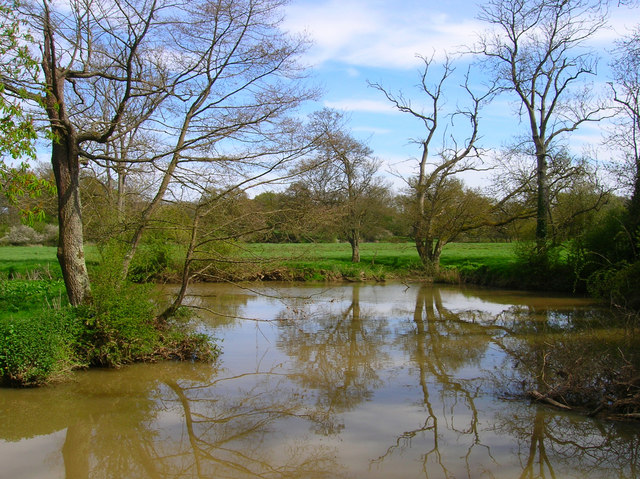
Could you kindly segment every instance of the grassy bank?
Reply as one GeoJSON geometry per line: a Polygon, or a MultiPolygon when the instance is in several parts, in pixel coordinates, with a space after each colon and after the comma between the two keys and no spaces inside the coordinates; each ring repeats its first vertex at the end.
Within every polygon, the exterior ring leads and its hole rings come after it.
{"type": "Polygon", "coordinates": [[[55,258],[55,248],[29,248],[2,248],[2,257],[10,256],[8,261],[0,262],[2,269],[0,276],[0,384],[14,386],[35,386],[49,383],[66,377],[71,370],[93,366],[115,367],[134,362],[173,358],[210,360],[217,356],[219,350],[206,335],[194,333],[186,318],[177,317],[164,321],[158,319],[165,299],[154,295],[154,286],[117,281],[118,271],[107,261],[92,267],[92,302],[76,308],[69,305],[62,280],[58,279],[60,268],[53,268],[51,263],[55,258]]]}
{"type": "MultiPolygon", "coordinates": [[[[291,279],[311,281],[334,280],[382,280],[424,278],[425,274],[414,243],[367,243],[360,245],[361,262],[357,264],[352,263],[350,245],[343,243],[331,243],[329,244],[251,244],[239,246],[240,256],[247,261],[243,264],[228,268],[230,275],[247,279],[291,279]]],[[[487,268],[493,271],[512,271],[516,263],[516,257],[512,243],[454,243],[446,246],[442,254],[441,263],[443,272],[441,280],[457,280],[459,276],[450,273],[453,270],[475,271],[481,268],[487,268]]]]}
{"type": "MultiPolygon", "coordinates": [[[[365,243],[361,245],[361,263],[351,263],[351,249],[348,243],[292,244],[250,244],[238,243],[226,245],[222,256],[230,261],[221,261],[197,279],[204,281],[244,281],[267,280],[328,281],[369,281],[425,279],[425,272],[413,243],[365,243]]],[[[566,251],[558,250],[550,263],[540,264],[527,257],[522,245],[511,243],[452,243],[445,246],[441,259],[441,274],[433,280],[440,282],[463,282],[505,288],[572,292],[574,287],[574,272],[566,263],[566,251]]],[[[18,247],[0,246],[0,278],[28,278],[61,279],[55,247],[18,247]]],[[[143,245],[131,268],[131,279],[135,282],[174,282],[178,280],[180,268],[180,248],[167,245],[143,245]]],[[[89,245],[85,248],[90,271],[100,263],[100,255],[97,247],[89,245]]],[[[194,263],[194,270],[205,264],[194,263]]]]}
{"type": "MultiPolygon", "coordinates": [[[[413,243],[365,243],[361,245],[361,263],[352,264],[350,246],[345,243],[297,244],[235,244],[227,247],[227,253],[232,256],[233,261],[222,263],[212,273],[201,278],[206,281],[226,280],[241,281],[264,280],[298,280],[303,281],[424,279],[425,273],[413,243]]],[[[451,243],[444,248],[441,259],[442,275],[435,281],[462,282],[526,289],[539,289],[533,281],[537,278],[532,274],[522,274],[514,243],[451,243]]],[[[57,261],[55,247],[17,247],[5,246],[0,248],[0,278],[37,279],[61,279],[61,274],[57,261]]],[[[134,264],[134,281],[174,281],[178,276],[179,258],[167,259],[166,251],[161,251],[162,261],[155,261],[153,248],[148,251],[142,249],[143,264],[139,268],[134,264]],[[145,270],[145,265],[152,265],[149,270],[145,270]]],[[[89,268],[94,268],[99,262],[100,255],[96,247],[88,244],[86,251],[89,268]]],[[[557,289],[567,289],[558,284],[548,286],[557,289]]],[[[173,256],[179,250],[175,248],[170,251],[173,256]]],[[[546,276],[541,286],[546,286],[546,276]]]]}
{"type": "MultiPolygon", "coordinates": [[[[361,247],[361,263],[351,264],[351,249],[347,243],[308,244],[237,244],[230,250],[240,261],[222,268],[231,276],[241,279],[281,279],[318,280],[343,278],[388,279],[422,276],[422,266],[413,243],[364,243],[361,247]]],[[[514,265],[516,260],[513,245],[509,243],[454,243],[446,246],[443,252],[441,263],[444,269],[474,270],[483,267],[495,270],[506,270],[514,265]]],[[[33,246],[2,246],[0,250],[0,278],[61,278],[55,247],[33,246]]],[[[89,245],[85,249],[90,267],[100,262],[97,247],[89,245]]]]}

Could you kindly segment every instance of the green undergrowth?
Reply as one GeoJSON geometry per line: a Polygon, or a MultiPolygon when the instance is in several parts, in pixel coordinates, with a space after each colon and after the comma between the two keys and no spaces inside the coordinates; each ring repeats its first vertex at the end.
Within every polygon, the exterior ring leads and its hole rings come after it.
{"type": "Polygon", "coordinates": [[[210,361],[217,357],[219,350],[208,336],[195,333],[187,315],[180,315],[167,321],[157,319],[162,300],[154,295],[153,286],[114,281],[114,272],[105,267],[95,268],[92,278],[92,302],[79,307],[70,307],[65,299],[63,282],[56,280],[0,280],[0,384],[12,386],[37,386],[64,379],[74,369],[92,367],[119,367],[136,361],[154,361],[164,359],[197,360],[210,361]]]}

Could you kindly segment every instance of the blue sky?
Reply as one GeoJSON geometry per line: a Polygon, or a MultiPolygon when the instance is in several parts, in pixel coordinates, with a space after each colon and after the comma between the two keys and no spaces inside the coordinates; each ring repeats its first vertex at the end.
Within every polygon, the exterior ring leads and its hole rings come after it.
{"type": "MultiPolygon", "coordinates": [[[[415,55],[434,56],[436,60],[443,59],[444,52],[455,53],[472,44],[478,33],[486,29],[486,25],[476,19],[478,9],[476,1],[466,0],[421,1],[413,0],[388,1],[382,0],[293,0],[287,8],[285,28],[293,32],[305,32],[314,43],[304,60],[312,66],[314,78],[324,89],[324,96],[313,108],[331,107],[349,112],[353,134],[367,142],[376,155],[384,161],[383,171],[396,170],[404,175],[410,174],[413,164],[410,160],[420,153],[417,145],[411,143],[410,138],[419,138],[423,131],[419,122],[408,115],[396,112],[380,92],[368,86],[368,82],[378,82],[393,93],[401,91],[418,106],[424,99],[415,88],[421,64],[415,55]]],[[[491,151],[527,127],[519,123],[514,105],[509,97],[500,97],[483,112],[482,145],[491,151]]],[[[591,42],[602,55],[599,72],[606,72],[606,54],[618,37],[640,21],[640,9],[613,8],[609,29],[602,31],[591,42]]],[[[577,149],[582,142],[600,142],[599,127],[588,126],[576,132],[573,142],[577,149]]],[[[453,106],[464,100],[458,97],[457,80],[447,95],[447,106],[453,106]]],[[[473,186],[485,184],[486,174],[476,173],[464,179],[473,186]]],[[[467,64],[462,61],[456,63],[459,75],[466,71],[467,64]]],[[[403,183],[389,175],[397,187],[403,183]]],[[[605,76],[596,80],[604,86],[605,76]]]]}

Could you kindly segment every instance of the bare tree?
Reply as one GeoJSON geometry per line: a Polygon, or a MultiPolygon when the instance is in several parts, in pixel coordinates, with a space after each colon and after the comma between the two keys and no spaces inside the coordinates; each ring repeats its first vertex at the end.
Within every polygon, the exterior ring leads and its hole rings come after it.
{"type": "Polygon", "coordinates": [[[79,189],[80,168],[83,161],[124,162],[105,145],[123,140],[134,131],[153,139],[153,148],[143,157],[163,174],[157,191],[139,218],[139,225],[132,237],[122,270],[124,278],[144,230],[173,184],[184,182],[198,162],[225,164],[230,172],[253,166],[236,154],[236,145],[266,134],[277,118],[309,95],[292,82],[300,74],[294,59],[304,46],[303,39],[289,37],[279,29],[281,0],[178,0],[89,0],[85,2],[52,3],[44,0],[40,4],[30,3],[20,11],[41,43],[40,58],[45,84],[12,81],[3,77],[7,90],[44,106],[53,137],[52,160],[58,191],[60,234],[58,254],[71,304],[80,304],[90,296],[90,285],[84,260],[83,235],[79,189]]]}
{"type": "Polygon", "coordinates": [[[554,143],[586,122],[600,120],[603,116],[603,106],[592,103],[585,79],[596,74],[597,58],[587,47],[587,41],[605,26],[606,14],[603,2],[587,0],[491,0],[481,5],[480,19],[493,28],[482,36],[474,49],[485,57],[487,69],[504,91],[514,93],[518,100],[520,116],[526,119],[535,151],[536,166],[537,208],[536,238],[539,249],[543,246],[549,234],[549,218],[550,212],[548,174],[549,159],[554,143]]]}
{"type": "Polygon", "coordinates": [[[480,200],[480,196],[465,188],[456,176],[464,172],[480,169],[478,142],[480,108],[493,94],[491,89],[479,96],[472,92],[467,80],[462,87],[469,97],[470,106],[453,112],[447,117],[452,121],[463,117],[468,124],[468,133],[463,142],[447,134],[447,122],[441,118],[445,84],[455,70],[448,58],[442,68],[442,72],[434,84],[430,84],[430,71],[433,64],[432,58],[421,57],[424,65],[421,73],[420,90],[429,101],[424,109],[414,106],[402,93],[395,95],[376,82],[369,85],[383,93],[390,102],[400,111],[411,115],[423,123],[425,130],[425,137],[414,141],[421,146],[421,155],[417,162],[416,175],[405,180],[412,192],[414,208],[413,233],[417,250],[424,265],[434,272],[438,270],[440,255],[445,244],[454,240],[460,233],[484,225],[487,217],[480,210],[488,211],[480,200]],[[442,130],[442,145],[434,155],[431,149],[436,147],[442,130]]]}
{"type": "MultiPolygon", "coordinates": [[[[601,208],[610,198],[611,189],[603,184],[591,158],[585,156],[575,157],[566,148],[559,148],[548,154],[547,176],[548,186],[548,223],[549,233],[548,238],[554,246],[571,237],[577,236],[584,228],[579,228],[579,224],[589,220],[589,216],[601,208]]],[[[491,187],[495,195],[499,195],[503,192],[517,192],[511,198],[519,207],[521,212],[530,212],[530,216],[535,216],[537,209],[537,174],[536,167],[531,165],[530,158],[535,154],[531,147],[531,143],[526,141],[505,149],[496,158],[497,164],[491,187]]],[[[525,214],[522,219],[531,219],[525,214]]],[[[504,216],[510,214],[505,211],[504,216]]]]}
{"type": "Polygon", "coordinates": [[[351,246],[353,263],[360,263],[360,252],[359,248],[362,235],[362,229],[371,213],[375,198],[384,193],[385,189],[381,182],[376,176],[381,162],[374,158],[372,150],[364,143],[351,135],[348,131],[344,114],[334,110],[324,109],[311,115],[309,128],[315,148],[314,156],[301,165],[301,181],[311,193],[314,200],[330,211],[329,221],[340,230],[351,246]]]}
{"type": "Polygon", "coordinates": [[[622,150],[625,162],[624,168],[620,171],[619,178],[627,179],[627,185],[631,191],[631,198],[629,204],[629,228],[633,234],[640,225],[640,26],[636,26],[632,32],[618,43],[617,48],[615,52],[616,56],[612,64],[614,82],[611,83],[615,101],[620,110],[619,121],[611,139],[615,147],[622,150]]]}

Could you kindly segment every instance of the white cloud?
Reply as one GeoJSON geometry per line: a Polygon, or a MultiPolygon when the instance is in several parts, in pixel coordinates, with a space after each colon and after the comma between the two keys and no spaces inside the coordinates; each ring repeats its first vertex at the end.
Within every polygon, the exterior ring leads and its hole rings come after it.
{"type": "Polygon", "coordinates": [[[381,100],[351,99],[344,99],[346,100],[328,101],[323,102],[325,107],[352,112],[380,113],[389,114],[395,114],[399,113],[390,102],[381,100]]]}
{"type": "Polygon", "coordinates": [[[393,130],[389,128],[384,128],[368,126],[360,126],[358,127],[354,127],[352,130],[355,132],[359,132],[372,133],[378,135],[386,135],[392,133],[393,130]]]}
{"type": "Polygon", "coordinates": [[[360,73],[356,68],[350,67],[348,68],[347,69],[347,75],[350,77],[355,78],[360,76],[360,73]]]}
{"type": "MultiPolygon", "coordinates": [[[[454,12],[450,15],[431,6],[427,8],[423,2],[396,2],[364,0],[327,0],[312,3],[308,0],[296,0],[290,5],[285,26],[288,30],[298,32],[305,31],[315,43],[311,53],[311,63],[320,64],[330,60],[342,61],[351,65],[390,68],[411,68],[418,64],[415,54],[430,55],[435,51],[439,55],[445,50],[451,52],[460,49],[461,45],[471,43],[475,31],[479,30],[480,24],[473,19],[474,11],[454,12]]],[[[443,2],[444,7],[451,2],[443,2]]]]}

